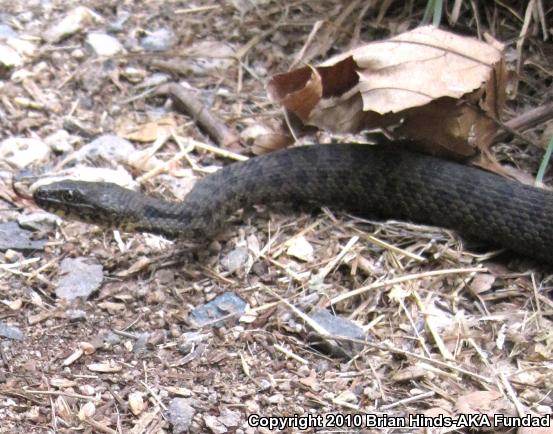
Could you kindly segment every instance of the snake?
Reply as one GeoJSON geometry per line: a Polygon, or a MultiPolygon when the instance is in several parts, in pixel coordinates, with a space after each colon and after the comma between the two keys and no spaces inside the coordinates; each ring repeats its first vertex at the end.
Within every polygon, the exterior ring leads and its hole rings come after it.
{"type": "Polygon", "coordinates": [[[182,201],[168,201],[118,186],[112,183],[65,180],[43,185],[35,190],[33,196],[37,205],[60,216],[126,231],[148,232],[168,237],[194,240],[211,239],[238,209],[258,204],[288,203],[294,206],[325,206],[357,215],[380,219],[391,219],[436,226],[457,231],[462,237],[479,240],[492,246],[503,247],[543,263],[553,263],[553,192],[523,184],[478,168],[396,147],[355,144],[329,144],[298,146],[227,165],[198,181],[182,201]]]}

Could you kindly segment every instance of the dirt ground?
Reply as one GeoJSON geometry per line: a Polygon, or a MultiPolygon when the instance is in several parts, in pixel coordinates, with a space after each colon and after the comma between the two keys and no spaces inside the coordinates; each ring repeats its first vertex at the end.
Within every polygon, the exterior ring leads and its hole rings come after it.
{"type": "MultiPolygon", "coordinates": [[[[236,433],[271,432],[262,417],[288,417],[288,423],[312,422],[312,428],[286,427],[283,432],[424,432],[429,429],[393,427],[410,415],[442,418],[449,415],[551,415],[553,402],[552,275],[549,268],[516,255],[466,243],[453,231],[399,222],[372,222],[327,209],[312,213],[268,207],[238,213],[218,238],[202,248],[169,243],[149,235],[115,232],[82,223],[64,221],[33,236],[46,242],[42,249],[8,249],[0,253],[0,324],[3,330],[0,342],[0,433],[160,433],[165,432],[236,433]],[[304,316],[323,308],[361,327],[365,342],[341,342],[351,358],[313,345],[313,328],[304,316]],[[85,257],[100,270],[101,281],[89,297],[68,301],[56,295],[65,274],[61,261],[85,257]],[[240,319],[228,314],[221,327],[195,325],[191,312],[225,293],[232,293],[248,304],[240,319]]],[[[286,71],[304,48],[304,61],[314,64],[363,42],[385,38],[419,26],[426,6],[420,1],[275,1],[271,0],[114,2],[95,0],[85,3],[33,0],[0,2],[0,21],[15,30],[23,42],[16,48],[22,60],[13,67],[0,66],[0,140],[21,136],[48,144],[43,158],[23,167],[1,160],[2,223],[40,211],[17,187],[71,166],[80,149],[101,135],[110,133],[127,138],[135,146],[134,164],[121,164],[89,153],[76,167],[117,168],[149,193],[174,200],[188,190],[195,179],[240,155],[249,155],[244,131],[278,124],[283,110],[269,101],[264,86],[272,75],[286,71]],[[225,158],[212,134],[168,98],[151,92],[158,78],[185,85],[223,125],[222,143],[237,130],[244,146],[231,145],[225,158]],[[98,56],[87,39],[92,31],[113,36],[124,46],[115,54],[98,56]],[[168,31],[170,42],[160,51],[150,51],[144,38],[160,29],[168,31]],[[207,145],[187,154],[177,137],[186,137],[207,145]],[[67,16],[73,17],[68,35],[56,36],[56,26],[67,16]]],[[[516,97],[508,102],[503,121],[549,104],[553,95],[552,8],[544,1],[533,1],[534,9],[500,0],[487,2],[448,2],[442,28],[477,37],[487,31],[505,44],[509,69],[521,72],[516,97]],[[461,10],[454,21],[452,7],[459,3],[461,10]]],[[[551,132],[547,111],[540,121],[515,134],[505,134],[492,148],[499,161],[535,175],[551,132]]],[[[317,132],[302,141],[330,141],[328,132],[317,132]]],[[[511,433],[553,432],[550,428],[522,428],[511,433]]],[[[460,420],[458,427],[442,428],[442,432],[468,432],[460,420]]],[[[550,170],[545,172],[544,183],[552,186],[550,170]]]]}

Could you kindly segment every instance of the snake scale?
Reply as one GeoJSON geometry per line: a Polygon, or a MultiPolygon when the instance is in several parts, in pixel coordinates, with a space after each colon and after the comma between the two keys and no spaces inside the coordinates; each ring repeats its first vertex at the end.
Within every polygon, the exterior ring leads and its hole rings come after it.
{"type": "Polygon", "coordinates": [[[354,144],[340,144],[296,147],[229,165],[197,182],[182,202],[170,202],[148,196],[108,183],[95,183],[80,181],[62,181],[40,187],[34,193],[35,202],[45,209],[67,217],[129,231],[144,231],[172,237],[195,239],[212,237],[234,211],[247,205],[280,202],[330,206],[357,214],[380,218],[392,218],[454,229],[465,236],[482,240],[492,245],[501,246],[548,263],[553,263],[553,232],[551,225],[553,214],[553,193],[519,183],[479,169],[405,150],[354,144]]]}

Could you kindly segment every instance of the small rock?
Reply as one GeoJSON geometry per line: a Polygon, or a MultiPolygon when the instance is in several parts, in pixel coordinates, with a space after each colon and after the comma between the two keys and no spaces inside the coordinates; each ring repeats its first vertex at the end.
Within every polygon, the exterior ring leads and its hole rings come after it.
{"type": "Polygon", "coordinates": [[[14,30],[9,26],[5,24],[0,24],[0,39],[17,38],[18,38],[18,33],[14,30]]]}
{"type": "Polygon", "coordinates": [[[21,341],[24,339],[24,335],[22,331],[18,328],[13,326],[9,326],[5,324],[2,322],[0,322],[0,336],[10,339],[14,340],[21,341]]]}
{"type": "Polygon", "coordinates": [[[51,134],[44,138],[44,142],[55,152],[60,153],[67,153],[73,151],[73,144],[75,141],[75,136],[71,136],[65,129],[60,129],[55,132],[51,134]]]}
{"type": "Polygon", "coordinates": [[[206,426],[212,433],[217,434],[224,434],[228,432],[228,430],[225,426],[225,425],[221,423],[218,417],[212,415],[206,414],[203,418],[206,426]]]}
{"type": "Polygon", "coordinates": [[[18,20],[22,23],[29,23],[34,17],[34,15],[32,11],[26,10],[25,11],[19,12],[16,16],[18,20]]]}
{"type": "MultiPolygon", "coordinates": [[[[79,82],[88,95],[95,95],[101,93],[103,88],[111,81],[114,68],[113,60],[108,58],[103,62],[92,62],[89,67],[84,69],[79,76],[79,82]]],[[[99,126],[88,121],[67,116],[63,123],[63,127],[71,132],[79,134],[83,136],[92,138],[100,134],[102,130],[99,126]]]]}
{"type": "Polygon", "coordinates": [[[86,320],[86,313],[84,310],[80,309],[66,309],[65,314],[66,318],[74,322],[79,321],[86,320]]]}
{"type": "Polygon", "coordinates": [[[56,215],[50,213],[44,212],[34,212],[36,213],[29,214],[19,215],[17,219],[18,224],[23,228],[34,231],[49,231],[55,229],[55,228],[60,220],[56,215]]]}
{"type": "Polygon", "coordinates": [[[143,398],[143,394],[139,392],[131,392],[128,397],[128,401],[129,407],[133,415],[137,416],[143,412],[146,407],[146,405],[143,398]]]}
{"type": "Polygon", "coordinates": [[[88,298],[90,294],[99,288],[103,280],[103,267],[95,258],[80,257],[76,258],[66,258],[61,262],[60,269],[61,278],[56,289],[56,295],[60,298],[71,300],[79,297],[88,298]]]}
{"type": "Polygon", "coordinates": [[[20,66],[22,62],[21,56],[12,48],[6,45],[0,44],[0,71],[5,68],[6,69],[11,69],[20,66]]]}
{"type": "Polygon", "coordinates": [[[241,413],[236,410],[234,411],[227,408],[223,408],[220,413],[219,421],[229,428],[237,427],[239,425],[241,417],[241,413]]]}
{"type": "Polygon", "coordinates": [[[23,259],[24,259],[23,255],[19,252],[14,251],[14,250],[9,249],[5,251],[4,256],[5,261],[10,263],[14,263],[23,259]]]}
{"type": "Polygon", "coordinates": [[[117,345],[121,343],[121,337],[115,333],[110,331],[104,337],[104,341],[109,344],[112,345],[117,345]]]}
{"type": "Polygon", "coordinates": [[[0,251],[11,249],[16,250],[42,250],[44,247],[45,241],[37,241],[32,239],[33,233],[27,230],[21,228],[17,222],[11,221],[13,222],[0,223],[0,251]]]}
{"type": "Polygon", "coordinates": [[[98,137],[94,140],[83,147],[72,156],[81,163],[84,160],[90,160],[96,162],[101,162],[100,160],[113,162],[124,163],[128,161],[130,155],[136,152],[134,145],[127,140],[113,134],[106,134],[98,137]]]}
{"type": "Polygon", "coordinates": [[[248,260],[249,254],[247,247],[241,246],[229,252],[221,261],[222,266],[231,273],[235,272],[235,271],[246,264],[248,260]]]}
{"type": "Polygon", "coordinates": [[[161,73],[157,72],[159,73],[154,73],[150,76],[144,79],[143,82],[137,85],[137,89],[141,89],[145,88],[154,87],[167,82],[171,79],[170,75],[163,73],[161,73]]]}
{"type": "Polygon", "coordinates": [[[94,52],[97,56],[105,56],[110,57],[115,55],[124,51],[122,44],[114,37],[104,33],[96,32],[91,32],[87,34],[85,42],[94,52]]]}
{"type": "Polygon", "coordinates": [[[143,69],[130,66],[125,68],[121,71],[121,76],[123,77],[131,83],[136,84],[142,82],[146,76],[147,72],[143,69]]]}
{"type": "Polygon", "coordinates": [[[33,138],[11,137],[0,142],[0,159],[3,159],[17,168],[20,169],[26,168],[30,164],[44,161],[50,156],[50,147],[41,140],[33,138]]]}
{"type": "Polygon", "coordinates": [[[127,10],[119,9],[116,16],[114,21],[110,22],[108,26],[108,30],[111,32],[116,32],[116,33],[124,31],[124,27],[125,23],[129,20],[130,14],[127,10]]]}
{"type": "Polygon", "coordinates": [[[191,332],[185,332],[181,337],[182,342],[179,346],[179,351],[184,354],[188,354],[200,343],[204,341],[211,336],[211,333],[191,332]]]}
{"type": "Polygon", "coordinates": [[[287,250],[287,254],[300,260],[307,262],[313,261],[314,250],[313,247],[305,237],[301,236],[292,239],[291,242],[287,243],[288,248],[287,250]]]}
{"type": "Polygon", "coordinates": [[[246,303],[234,293],[230,292],[225,292],[210,302],[193,310],[190,315],[190,318],[196,327],[201,327],[208,325],[215,327],[220,327],[224,325],[224,320],[216,321],[220,318],[225,318],[232,314],[236,322],[244,312],[246,307],[246,303]]]}
{"type": "Polygon", "coordinates": [[[175,41],[175,37],[173,33],[169,29],[163,28],[152,32],[148,32],[148,34],[140,40],[140,44],[145,51],[155,52],[164,51],[168,49],[172,46],[175,41]]]}
{"type": "Polygon", "coordinates": [[[51,43],[57,43],[63,39],[83,30],[88,25],[94,23],[101,23],[104,19],[87,7],[80,6],[69,11],[65,17],[58,23],[48,29],[44,34],[44,39],[51,43]]]}
{"type": "Polygon", "coordinates": [[[144,353],[147,349],[148,341],[150,337],[150,333],[146,332],[144,332],[139,334],[133,346],[133,353],[137,354],[144,353]]]}
{"type": "Polygon", "coordinates": [[[77,387],[80,393],[85,395],[88,396],[92,396],[96,393],[96,389],[92,386],[88,384],[84,384],[77,387]]]}
{"type": "MultiPolygon", "coordinates": [[[[308,316],[333,336],[338,336],[365,341],[365,333],[361,327],[349,320],[333,315],[326,310],[322,309],[312,313],[308,316]]],[[[363,349],[363,345],[359,343],[349,342],[345,340],[333,341],[331,337],[328,340],[318,335],[309,337],[316,347],[333,356],[344,357],[350,357],[357,353],[363,349]]]]}
{"type": "Polygon", "coordinates": [[[170,403],[168,409],[168,417],[169,421],[173,427],[173,434],[179,434],[188,432],[192,422],[192,420],[196,412],[194,408],[189,404],[189,400],[184,398],[174,398],[170,403]]]}
{"type": "Polygon", "coordinates": [[[277,393],[268,397],[267,400],[268,403],[276,405],[281,404],[285,402],[285,399],[282,393],[277,393]]]}
{"type": "Polygon", "coordinates": [[[14,50],[21,56],[32,57],[35,53],[37,49],[36,43],[25,39],[19,38],[10,38],[6,40],[6,45],[10,47],[14,50]]]}
{"type": "Polygon", "coordinates": [[[70,54],[70,55],[73,59],[80,60],[84,59],[86,56],[86,54],[84,50],[80,48],[75,48],[77,49],[72,50],[70,54]]]}

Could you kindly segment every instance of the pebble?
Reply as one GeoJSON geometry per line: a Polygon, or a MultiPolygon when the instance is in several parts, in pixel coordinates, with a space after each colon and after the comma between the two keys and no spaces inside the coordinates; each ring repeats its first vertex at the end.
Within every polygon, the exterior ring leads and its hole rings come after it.
{"type": "Polygon", "coordinates": [[[244,312],[247,305],[243,300],[234,293],[230,292],[226,292],[217,297],[210,302],[198,307],[191,312],[190,318],[196,327],[201,327],[208,325],[215,327],[220,327],[224,325],[224,320],[217,321],[217,319],[229,316],[229,314],[234,314],[235,323],[244,312]]]}
{"type": "Polygon", "coordinates": [[[111,345],[116,345],[121,343],[121,337],[115,333],[111,331],[109,332],[108,332],[104,338],[104,341],[107,343],[111,345]]]}
{"type": "Polygon", "coordinates": [[[17,32],[14,30],[9,26],[5,24],[0,24],[0,39],[17,38],[18,36],[17,32]]]}
{"type": "Polygon", "coordinates": [[[312,262],[314,259],[314,248],[304,236],[299,236],[292,239],[287,245],[287,255],[291,256],[303,261],[308,262],[312,262]]]}
{"type": "Polygon", "coordinates": [[[144,50],[152,52],[156,52],[168,50],[170,48],[171,48],[175,41],[175,36],[171,30],[164,28],[162,28],[155,31],[150,32],[140,40],[140,44],[144,50]]]}
{"type": "Polygon", "coordinates": [[[185,332],[187,333],[182,334],[181,339],[182,343],[178,347],[180,352],[186,355],[190,353],[196,346],[210,337],[212,333],[202,333],[198,331],[185,332]]]}
{"type": "Polygon", "coordinates": [[[79,321],[86,320],[86,313],[84,310],[80,309],[66,309],[65,314],[66,318],[73,322],[79,321]]]}
{"type": "Polygon", "coordinates": [[[205,414],[203,417],[205,425],[209,430],[211,433],[216,434],[224,434],[228,432],[227,428],[226,427],[219,419],[219,418],[213,415],[209,414],[205,414]]]}
{"type": "Polygon", "coordinates": [[[131,16],[129,12],[123,9],[119,9],[115,18],[116,19],[111,22],[110,22],[108,26],[108,30],[111,32],[117,32],[115,33],[121,32],[124,30],[124,26],[130,17],[131,16]]]}
{"type": "MultiPolygon", "coordinates": [[[[349,320],[333,315],[326,310],[322,309],[309,314],[309,317],[333,336],[342,336],[348,338],[365,341],[365,333],[361,327],[349,320]]],[[[317,342],[319,348],[333,356],[343,357],[344,356],[351,356],[361,351],[365,347],[361,344],[345,341],[337,341],[336,345],[331,344],[331,339],[323,341],[321,337],[317,335],[312,340],[317,342]]]]}
{"type": "Polygon", "coordinates": [[[10,339],[14,340],[21,341],[24,339],[24,335],[22,331],[18,328],[13,326],[9,326],[5,324],[2,322],[0,322],[0,336],[10,339]]]}
{"type": "Polygon", "coordinates": [[[0,142],[0,158],[5,160],[12,165],[19,169],[23,169],[32,164],[44,161],[50,156],[51,151],[49,146],[41,140],[35,138],[11,137],[0,142]]]}
{"type": "Polygon", "coordinates": [[[44,212],[36,212],[29,214],[20,214],[17,219],[19,226],[25,229],[36,231],[49,231],[55,229],[55,228],[60,220],[56,215],[50,213],[44,212]]]}
{"type": "Polygon", "coordinates": [[[69,135],[69,132],[63,129],[60,129],[44,138],[44,142],[56,153],[68,153],[74,150],[73,143],[77,140],[76,136],[69,135]]]}
{"type": "Polygon", "coordinates": [[[43,250],[46,241],[36,240],[32,240],[33,232],[21,228],[18,223],[14,221],[9,221],[11,222],[0,223],[0,250],[4,251],[9,249],[18,250],[43,250]]]}
{"type": "Polygon", "coordinates": [[[169,421],[173,427],[172,434],[179,434],[188,432],[195,414],[196,410],[189,404],[189,400],[185,398],[175,398],[169,403],[167,415],[169,421]]]}
{"type": "Polygon", "coordinates": [[[247,247],[242,246],[236,248],[228,253],[221,261],[221,265],[229,272],[232,273],[236,271],[247,263],[249,257],[249,253],[247,247]]]}
{"type": "Polygon", "coordinates": [[[2,66],[6,69],[11,69],[20,66],[22,62],[21,56],[12,48],[4,44],[0,44],[0,66],[2,66]]]}
{"type": "Polygon", "coordinates": [[[94,23],[101,23],[103,18],[88,8],[83,6],[79,6],[69,11],[65,17],[61,21],[47,29],[43,36],[45,40],[51,43],[56,43],[70,36],[83,30],[88,25],[94,23]]]}
{"type": "Polygon", "coordinates": [[[106,134],[98,137],[91,142],[83,146],[80,150],[73,154],[73,158],[80,162],[87,160],[91,160],[94,162],[101,162],[101,160],[122,163],[126,163],[131,155],[136,152],[136,150],[133,144],[127,140],[113,134],[106,134]]]}
{"type": "Polygon", "coordinates": [[[60,269],[61,278],[56,289],[56,295],[60,298],[71,300],[80,297],[87,299],[91,293],[97,290],[100,286],[103,280],[103,267],[95,258],[83,257],[66,258],[61,262],[60,269]]]}
{"type": "Polygon", "coordinates": [[[241,413],[237,410],[233,410],[226,408],[222,408],[220,413],[219,420],[224,425],[229,428],[237,427],[239,425],[241,417],[241,413]]]}
{"type": "Polygon", "coordinates": [[[85,43],[93,50],[96,55],[109,57],[114,56],[124,51],[122,44],[114,37],[110,35],[104,33],[98,32],[91,32],[86,35],[85,43]]]}
{"type": "Polygon", "coordinates": [[[157,86],[170,81],[172,77],[168,74],[157,72],[144,79],[141,83],[137,85],[137,89],[147,88],[157,86]]]}
{"type": "Polygon", "coordinates": [[[140,354],[146,352],[149,339],[151,334],[147,332],[143,332],[139,334],[138,334],[137,338],[134,344],[132,349],[133,353],[138,354],[140,354]]]}

